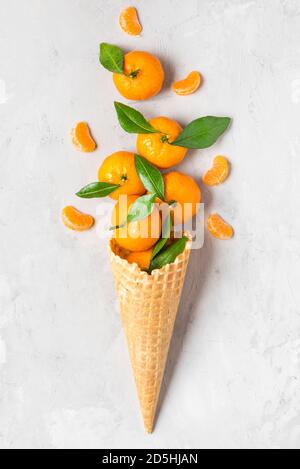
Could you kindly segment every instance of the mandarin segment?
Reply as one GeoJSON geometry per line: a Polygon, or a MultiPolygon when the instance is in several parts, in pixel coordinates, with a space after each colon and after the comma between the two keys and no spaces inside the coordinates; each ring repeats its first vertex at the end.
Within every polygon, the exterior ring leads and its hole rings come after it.
{"type": "Polygon", "coordinates": [[[231,225],[224,221],[222,217],[215,213],[209,216],[207,221],[207,225],[208,229],[213,236],[221,240],[228,240],[232,238],[234,234],[234,231],[231,225]]]}
{"type": "Polygon", "coordinates": [[[119,184],[121,187],[109,195],[110,197],[116,201],[120,195],[143,195],[146,191],[136,171],[134,157],[134,153],[122,151],[118,151],[107,157],[103,162],[99,169],[98,176],[99,181],[103,182],[107,182],[111,184],[119,184]]]}
{"type": "Polygon", "coordinates": [[[137,252],[131,252],[131,253],[127,255],[126,259],[130,264],[135,263],[137,264],[140,269],[144,271],[148,271],[150,266],[151,259],[152,253],[152,249],[151,249],[147,251],[137,252]]]}
{"type": "Polygon", "coordinates": [[[184,158],[187,152],[186,148],[170,145],[179,135],[182,131],[181,126],[175,121],[166,117],[157,117],[150,120],[149,123],[161,133],[138,134],[137,139],[137,152],[153,164],[160,168],[166,169],[179,164],[184,158]]]}
{"type": "Polygon", "coordinates": [[[137,51],[128,52],[124,57],[123,74],[117,73],[113,73],[113,80],[116,87],[120,94],[127,99],[132,100],[144,100],[154,96],[160,92],[164,81],[164,71],[159,59],[147,52],[137,51]]]}
{"type": "Polygon", "coordinates": [[[142,27],[139,20],[138,15],[136,8],[135,8],[131,6],[127,8],[122,11],[119,17],[119,22],[120,26],[124,32],[130,35],[136,36],[140,34],[142,30],[142,27]]]}
{"type": "Polygon", "coordinates": [[[201,84],[202,80],[202,77],[200,73],[196,71],[192,71],[185,79],[173,83],[172,88],[175,93],[179,95],[188,95],[193,93],[198,89],[201,84]]]}
{"type": "Polygon", "coordinates": [[[218,156],[214,158],[212,168],[207,171],[204,175],[202,179],[205,184],[209,186],[212,186],[220,184],[226,180],[228,176],[230,168],[230,165],[228,160],[223,156],[218,156]]]}
{"type": "Polygon", "coordinates": [[[151,215],[144,219],[128,223],[126,223],[128,211],[130,207],[138,198],[138,196],[121,196],[114,208],[112,216],[112,227],[119,227],[114,230],[113,238],[114,237],[118,245],[125,250],[136,252],[146,251],[153,247],[159,239],[161,232],[161,220],[159,212],[155,205],[151,215]]]}
{"type": "Polygon", "coordinates": [[[94,151],[96,147],[96,143],[91,135],[91,133],[88,124],[85,122],[79,122],[71,131],[71,135],[73,144],[81,151],[86,152],[92,152],[94,151]]]}
{"type": "Polygon", "coordinates": [[[76,231],[84,231],[90,229],[94,224],[94,218],[90,215],[81,212],[75,208],[71,206],[67,206],[63,208],[61,216],[62,216],[62,220],[65,226],[70,229],[76,231]]]}

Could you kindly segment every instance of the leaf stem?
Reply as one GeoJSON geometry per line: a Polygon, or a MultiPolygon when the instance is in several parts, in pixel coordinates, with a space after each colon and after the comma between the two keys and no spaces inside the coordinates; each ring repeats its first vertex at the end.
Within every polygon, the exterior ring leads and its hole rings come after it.
{"type": "Polygon", "coordinates": [[[124,223],[119,225],[113,226],[109,228],[109,231],[112,231],[125,227],[127,223],[125,221],[124,223]]]}

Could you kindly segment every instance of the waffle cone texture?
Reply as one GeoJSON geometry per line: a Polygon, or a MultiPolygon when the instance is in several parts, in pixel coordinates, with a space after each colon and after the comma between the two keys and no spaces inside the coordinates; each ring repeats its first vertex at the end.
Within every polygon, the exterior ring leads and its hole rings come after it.
{"type": "Polygon", "coordinates": [[[161,269],[153,271],[151,275],[141,271],[136,264],[129,264],[122,256],[122,252],[113,238],[109,245],[110,259],[117,292],[122,322],[127,341],[132,368],[145,429],[150,434],[153,430],[158,400],[173,330],[190,255],[191,241],[188,242],[184,251],[173,263],[165,266],[161,269]]]}

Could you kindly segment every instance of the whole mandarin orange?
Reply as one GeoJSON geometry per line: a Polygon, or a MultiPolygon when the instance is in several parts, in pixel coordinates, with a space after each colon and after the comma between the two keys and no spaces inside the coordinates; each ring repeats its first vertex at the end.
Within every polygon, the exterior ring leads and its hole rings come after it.
{"type": "Polygon", "coordinates": [[[119,199],[113,210],[112,219],[112,226],[117,227],[114,231],[114,237],[118,245],[122,248],[126,250],[135,252],[146,251],[153,247],[160,237],[161,231],[161,220],[159,212],[156,205],[151,215],[144,219],[126,224],[127,216],[130,206],[137,200],[138,196],[129,196],[127,197],[123,195],[119,199]]]}
{"type": "Polygon", "coordinates": [[[198,205],[201,201],[201,191],[195,180],[189,176],[175,171],[166,174],[163,176],[165,187],[165,201],[168,202],[175,201],[178,203],[172,209],[174,216],[174,223],[177,224],[188,220],[195,216],[198,210],[198,205]]]}
{"type": "Polygon", "coordinates": [[[148,271],[150,266],[151,259],[152,253],[152,249],[151,249],[147,251],[136,252],[132,252],[128,255],[127,255],[126,259],[130,264],[135,263],[139,266],[140,269],[144,271],[148,271]]]}
{"type": "Polygon", "coordinates": [[[135,51],[127,53],[124,57],[123,74],[115,73],[113,75],[113,81],[120,94],[127,99],[132,100],[144,100],[152,97],[159,93],[162,87],[164,79],[164,71],[160,62],[159,59],[147,52],[135,51]]]}
{"type": "Polygon", "coordinates": [[[178,164],[183,160],[187,152],[187,149],[182,147],[170,145],[178,136],[182,131],[181,126],[175,121],[166,117],[155,117],[148,122],[161,133],[141,134],[138,135],[136,144],[138,153],[144,157],[153,164],[160,168],[169,168],[178,164]]]}
{"type": "Polygon", "coordinates": [[[112,199],[117,200],[119,196],[123,194],[128,195],[141,195],[145,193],[145,189],[136,171],[134,157],[134,153],[122,151],[118,151],[107,157],[103,162],[98,172],[98,177],[99,181],[115,184],[119,184],[121,187],[109,195],[112,199]]]}

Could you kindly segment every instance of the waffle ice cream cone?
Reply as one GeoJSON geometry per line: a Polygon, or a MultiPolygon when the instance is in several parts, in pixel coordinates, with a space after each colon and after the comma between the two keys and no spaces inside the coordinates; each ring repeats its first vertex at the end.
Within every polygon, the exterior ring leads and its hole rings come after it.
{"type": "Polygon", "coordinates": [[[153,429],[157,405],[167,357],[187,268],[190,253],[191,241],[188,242],[184,251],[173,264],[167,265],[161,269],[153,271],[151,275],[140,270],[136,264],[129,264],[122,256],[122,252],[113,238],[109,246],[111,264],[115,281],[123,326],[127,341],[130,358],[146,432],[151,433],[153,429]]]}

